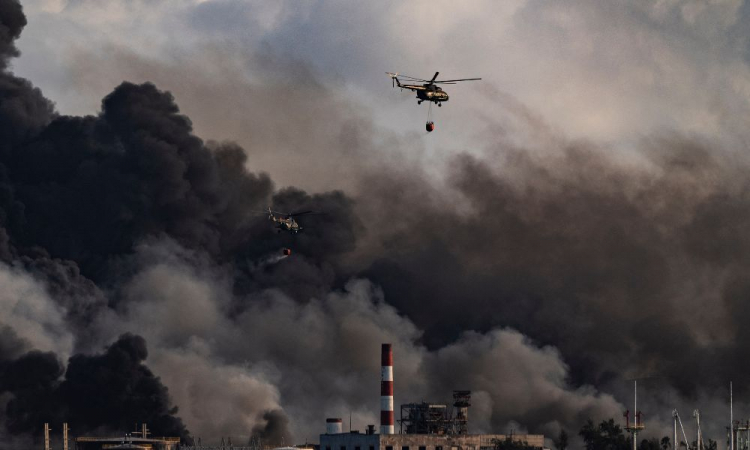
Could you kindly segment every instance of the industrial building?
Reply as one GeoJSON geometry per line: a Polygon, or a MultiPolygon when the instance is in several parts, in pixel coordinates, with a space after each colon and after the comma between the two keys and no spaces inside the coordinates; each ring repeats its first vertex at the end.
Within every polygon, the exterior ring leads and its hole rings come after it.
{"type": "Polygon", "coordinates": [[[490,450],[495,448],[498,443],[508,440],[525,444],[533,448],[544,449],[544,436],[533,434],[469,434],[468,413],[472,392],[464,390],[453,391],[454,402],[451,409],[446,405],[425,402],[402,404],[400,412],[399,433],[395,433],[393,386],[393,357],[391,344],[383,344],[381,354],[381,415],[380,434],[375,434],[375,426],[370,424],[364,434],[357,431],[343,432],[341,418],[326,418],[326,433],[320,435],[320,450],[490,450]]]}
{"type": "Polygon", "coordinates": [[[471,391],[453,391],[454,402],[453,406],[455,414],[452,414],[445,404],[431,404],[426,402],[401,404],[400,433],[413,434],[468,434],[468,409],[470,405],[471,391]]]}
{"type": "MultiPolygon", "coordinates": [[[[104,449],[111,450],[177,450],[180,445],[180,437],[148,437],[150,433],[145,423],[141,425],[141,430],[118,437],[97,437],[83,436],[75,438],[74,442],[75,446],[75,450],[100,450],[104,449]]],[[[70,440],[69,435],[70,429],[67,423],[63,423],[63,431],[62,450],[69,450],[70,446],[70,440]]],[[[44,450],[51,450],[50,430],[49,423],[44,423],[44,450]]]]}
{"type": "Polygon", "coordinates": [[[103,449],[112,450],[124,449],[133,450],[178,450],[180,443],[180,438],[176,437],[143,437],[128,436],[124,437],[77,437],[75,440],[75,450],[99,450],[103,449]]]}
{"type": "Polygon", "coordinates": [[[521,442],[535,448],[544,449],[544,435],[516,434],[512,435],[496,434],[435,435],[431,434],[394,434],[390,435],[376,434],[363,434],[356,432],[336,434],[324,434],[320,436],[320,450],[489,450],[494,449],[496,442],[502,442],[509,438],[516,442],[521,442]]]}

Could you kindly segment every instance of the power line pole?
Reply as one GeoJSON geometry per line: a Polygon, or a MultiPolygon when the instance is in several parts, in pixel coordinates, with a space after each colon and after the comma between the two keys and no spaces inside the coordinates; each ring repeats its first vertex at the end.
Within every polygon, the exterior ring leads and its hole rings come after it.
{"type": "Polygon", "coordinates": [[[63,423],[63,450],[68,450],[69,443],[69,439],[68,437],[70,429],[67,423],[63,423]]]}
{"type": "Polygon", "coordinates": [[[45,450],[50,450],[50,431],[49,424],[45,422],[44,427],[44,434],[45,450]]]}

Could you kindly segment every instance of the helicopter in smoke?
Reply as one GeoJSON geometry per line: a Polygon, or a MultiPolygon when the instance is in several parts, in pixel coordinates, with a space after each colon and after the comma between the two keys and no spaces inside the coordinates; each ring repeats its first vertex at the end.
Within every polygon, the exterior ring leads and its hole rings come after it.
{"type": "MultiPolygon", "coordinates": [[[[262,213],[267,214],[267,218],[273,223],[278,233],[285,231],[294,236],[301,232],[304,229],[295,218],[300,216],[309,214],[318,215],[325,214],[310,210],[288,213],[277,212],[268,207],[266,211],[262,211],[262,213]]],[[[282,250],[282,254],[284,257],[292,255],[292,249],[285,246],[282,250]]]]}
{"type": "MultiPolygon", "coordinates": [[[[440,72],[435,72],[434,76],[429,80],[403,75],[397,73],[387,72],[385,73],[392,78],[393,87],[415,91],[419,105],[424,101],[433,102],[440,108],[443,102],[449,101],[449,96],[438,84],[456,84],[461,81],[472,81],[481,80],[481,78],[474,78],[443,80],[436,80],[440,72]],[[404,80],[403,84],[399,78],[399,75],[404,80]],[[421,84],[408,84],[410,83],[423,83],[421,84]]],[[[431,121],[428,112],[428,120],[426,126],[427,131],[430,132],[434,130],[434,122],[431,121]]]]}
{"type": "Polygon", "coordinates": [[[266,212],[268,216],[268,220],[272,221],[278,233],[286,231],[292,234],[297,234],[304,229],[295,218],[299,216],[310,214],[321,214],[310,210],[291,213],[284,213],[273,211],[269,206],[266,212]]]}

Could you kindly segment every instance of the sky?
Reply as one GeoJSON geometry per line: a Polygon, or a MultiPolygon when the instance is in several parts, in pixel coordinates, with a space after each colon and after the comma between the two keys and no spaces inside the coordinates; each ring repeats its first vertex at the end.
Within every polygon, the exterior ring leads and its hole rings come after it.
{"type": "MultiPolygon", "coordinates": [[[[657,134],[669,131],[734,144],[744,143],[748,93],[747,32],[742,16],[746,8],[741,1],[576,2],[561,4],[531,1],[473,2],[458,9],[449,2],[383,2],[353,5],[346,2],[254,2],[222,0],[204,1],[118,1],[102,2],[82,1],[31,1],[24,3],[30,22],[18,44],[23,55],[12,64],[17,73],[34,81],[64,114],[96,114],[102,97],[121,80],[152,81],[175,95],[183,111],[193,120],[197,134],[205,138],[236,141],[257,158],[260,165],[282,183],[316,189],[332,189],[304,173],[309,168],[324,173],[332,164],[314,152],[299,150],[305,146],[332,147],[349,121],[371,123],[379,134],[403,136],[410,147],[396,152],[409,152],[422,165],[439,167],[446,156],[464,151],[486,152],[480,134],[497,126],[493,119],[520,105],[557,135],[600,142],[620,153],[657,134]],[[451,101],[435,115],[441,139],[420,134],[427,107],[418,107],[410,94],[388,88],[387,70],[428,78],[437,70],[446,78],[483,77],[483,81],[450,86],[451,101]],[[257,142],[274,142],[274,152],[256,149],[257,142]],[[339,119],[333,110],[348,110],[339,119]]],[[[515,129],[511,137],[525,143],[537,138],[515,129]]]]}
{"type": "MultiPolygon", "coordinates": [[[[747,144],[750,113],[750,6],[739,0],[397,2],[194,0],[24,0],[27,23],[15,44],[21,56],[4,53],[5,71],[30,82],[41,94],[28,89],[29,107],[0,119],[29,130],[1,160],[0,180],[14,202],[0,203],[0,278],[12,288],[0,296],[8,342],[0,351],[0,380],[6,438],[23,439],[29,432],[13,405],[34,403],[40,391],[13,383],[14,367],[38,362],[45,388],[64,399],[79,385],[72,368],[120,362],[140,385],[159,393],[159,424],[208,442],[224,436],[315,440],[325,417],[351,415],[359,428],[377,421],[377,354],[380,342],[394,342],[397,403],[430,398],[446,402],[453,388],[475,392],[470,415],[476,431],[528,430],[553,437],[563,428],[574,436],[586,419],[618,418],[632,399],[632,379],[644,379],[642,404],[654,436],[670,435],[672,409],[702,409],[705,430],[722,442],[728,381],[744,374],[746,299],[750,216],[747,144]],[[483,78],[446,87],[451,100],[432,111],[437,130],[425,133],[428,105],[418,105],[412,93],[393,88],[385,71],[430,79],[437,70],[442,78],[483,78]],[[256,213],[272,203],[275,208],[318,208],[327,215],[295,242],[271,233],[256,213]],[[276,248],[293,246],[293,257],[279,259],[276,248]]],[[[750,388],[735,381],[740,409],[750,388]]],[[[93,431],[105,426],[82,416],[80,424],[93,431]]]]}

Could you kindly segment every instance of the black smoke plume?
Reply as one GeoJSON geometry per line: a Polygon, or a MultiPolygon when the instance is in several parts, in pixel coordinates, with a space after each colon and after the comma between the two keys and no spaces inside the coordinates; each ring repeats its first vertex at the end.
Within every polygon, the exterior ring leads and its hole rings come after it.
{"type": "Polygon", "coordinates": [[[56,417],[54,409],[49,407],[50,403],[56,403],[57,388],[59,384],[59,378],[64,372],[63,366],[54,353],[44,353],[37,351],[32,351],[17,359],[4,365],[1,376],[2,390],[12,393],[13,397],[7,404],[5,413],[6,417],[5,425],[8,431],[13,434],[31,433],[39,428],[39,424],[47,422],[56,417]]]}
{"type": "Polygon", "coordinates": [[[135,423],[148,423],[152,430],[160,435],[177,436],[189,441],[189,435],[183,423],[177,416],[177,407],[171,407],[167,389],[161,382],[143,363],[148,354],[145,341],[142,337],[128,334],[124,334],[102,354],[92,356],[76,355],[70,359],[64,380],[59,388],[61,402],[65,409],[63,416],[69,419],[72,427],[76,427],[84,432],[88,430],[126,430],[135,423]]]}
{"type": "Polygon", "coordinates": [[[573,365],[576,382],[601,383],[615,375],[611,372],[624,363],[628,377],[659,375],[666,378],[684,394],[694,396],[702,386],[719,387],[744,372],[744,363],[727,358],[727,354],[746,351],[741,300],[747,291],[740,280],[750,264],[743,231],[750,221],[747,177],[743,168],[731,166],[704,144],[678,139],[666,139],[648,144],[653,171],[616,164],[598,148],[577,143],[561,146],[558,153],[541,162],[522,150],[504,149],[507,165],[500,174],[475,157],[457,157],[451,182],[470,212],[460,215],[442,205],[422,201],[402,193],[421,192],[411,179],[390,179],[378,188],[392,190],[395,208],[414,212],[402,218],[401,226],[421,233],[389,233],[390,251],[376,259],[365,273],[382,285],[388,299],[427,332],[427,343],[437,348],[455,339],[465,329],[488,330],[500,324],[513,327],[547,344],[558,346],[573,365]],[[424,299],[429,299],[432,314],[422,314],[424,299]],[[701,371],[698,377],[683,377],[683,373],[701,371]],[[722,281],[708,281],[719,274],[722,281]]]}
{"type": "MultiPolygon", "coordinates": [[[[654,429],[668,422],[670,409],[705,402],[718,418],[725,380],[742,378],[746,371],[748,272],[750,268],[750,190],[746,157],[692,137],[646,138],[632,161],[589,142],[570,142],[531,122],[545,149],[521,148],[498,133],[487,132],[482,156],[459,155],[450,160],[444,186],[407,159],[375,163],[377,129],[366,120],[341,119],[354,109],[331,107],[330,122],[358,138],[337,140],[353,156],[369,151],[368,167],[346,168],[346,182],[358,190],[308,193],[291,186],[277,190],[268,174],[251,172],[254,154],[276,151],[272,146],[245,151],[234,143],[201,141],[171,95],[150,83],[123,83],[106,96],[97,116],[61,116],[36,88],[7,70],[25,19],[17,0],[0,0],[0,276],[5,284],[0,296],[0,383],[3,433],[15,437],[32,435],[44,421],[69,421],[77,432],[126,431],[136,422],[147,422],[154,432],[188,437],[187,426],[197,428],[206,441],[235,433],[272,442],[313,435],[322,429],[321,417],[351,413],[361,426],[378,421],[377,389],[366,390],[378,368],[379,343],[395,343],[397,401],[443,400],[454,387],[473,389],[472,431],[502,431],[520,426],[555,436],[562,427],[573,433],[589,416],[596,421],[620,414],[626,397],[624,379],[646,377],[662,380],[668,399],[655,395],[642,403],[653,409],[654,429]],[[323,214],[300,217],[305,232],[295,236],[275,231],[262,215],[267,207],[286,212],[310,210],[323,214]],[[287,246],[294,254],[276,264],[258,264],[287,246]],[[100,355],[102,343],[116,342],[100,355]]],[[[269,85],[269,95],[294,89],[295,82],[269,85]]],[[[308,81],[322,97],[330,94],[324,85],[308,81]]],[[[388,142],[408,147],[405,138],[389,136],[388,142]]],[[[747,395],[747,386],[736,384],[736,394],[747,395]]]]}
{"type": "MultiPolygon", "coordinates": [[[[0,390],[12,395],[5,405],[4,428],[13,435],[34,434],[44,421],[68,421],[77,433],[129,430],[133,423],[147,422],[154,432],[186,438],[190,435],[170,404],[166,388],[143,363],[147,356],[144,338],[125,334],[102,355],[93,355],[111,317],[127,310],[120,284],[139,272],[141,262],[132,256],[138,244],[153,239],[167,239],[189,252],[194,251],[219,266],[238,264],[234,291],[241,294],[279,285],[296,298],[305,299],[328,290],[336,280],[334,256],[354,248],[356,223],[351,202],[342,192],[310,195],[292,188],[273,195],[273,185],[267,174],[254,175],[244,168],[248,158],[242,149],[231,143],[205,143],[193,134],[190,120],[180,112],[172,96],[150,84],[123,83],[104,99],[98,116],[73,117],[57,114],[38,89],[7,71],[9,57],[19,54],[14,44],[26,22],[20,4],[14,0],[1,0],[0,5],[0,185],[0,256],[12,275],[16,269],[32,276],[54,303],[44,305],[64,313],[64,322],[73,337],[73,355],[65,367],[54,353],[34,351],[19,356],[33,344],[17,337],[12,328],[6,328],[8,339],[3,341],[3,375],[0,390]],[[300,256],[284,267],[270,267],[257,274],[247,270],[246,263],[290,243],[287,237],[274,234],[256,212],[272,204],[278,209],[312,208],[330,213],[293,243],[300,256]]],[[[273,411],[257,419],[267,424],[258,432],[269,440],[289,435],[282,411],[273,411]]],[[[233,309],[245,309],[240,296],[233,309]]]]}
{"type": "Polygon", "coordinates": [[[266,445],[281,446],[288,445],[291,435],[288,429],[289,420],[282,410],[271,410],[263,413],[262,418],[263,424],[259,424],[253,428],[250,443],[259,442],[266,445]]]}
{"type": "Polygon", "coordinates": [[[177,408],[171,407],[167,389],[160,381],[143,363],[147,356],[146,341],[139,336],[124,334],[102,354],[90,356],[81,354],[71,357],[65,370],[55,354],[32,351],[4,365],[1,378],[3,391],[9,392],[14,397],[7,403],[5,427],[12,434],[28,434],[39,435],[40,424],[66,422],[80,435],[95,432],[117,434],[131,430],[134,423],[148,423],[152,430],[160,435],[179,436],[187,442],[190,437],[182,421],[176,416],[177,408]]]}

